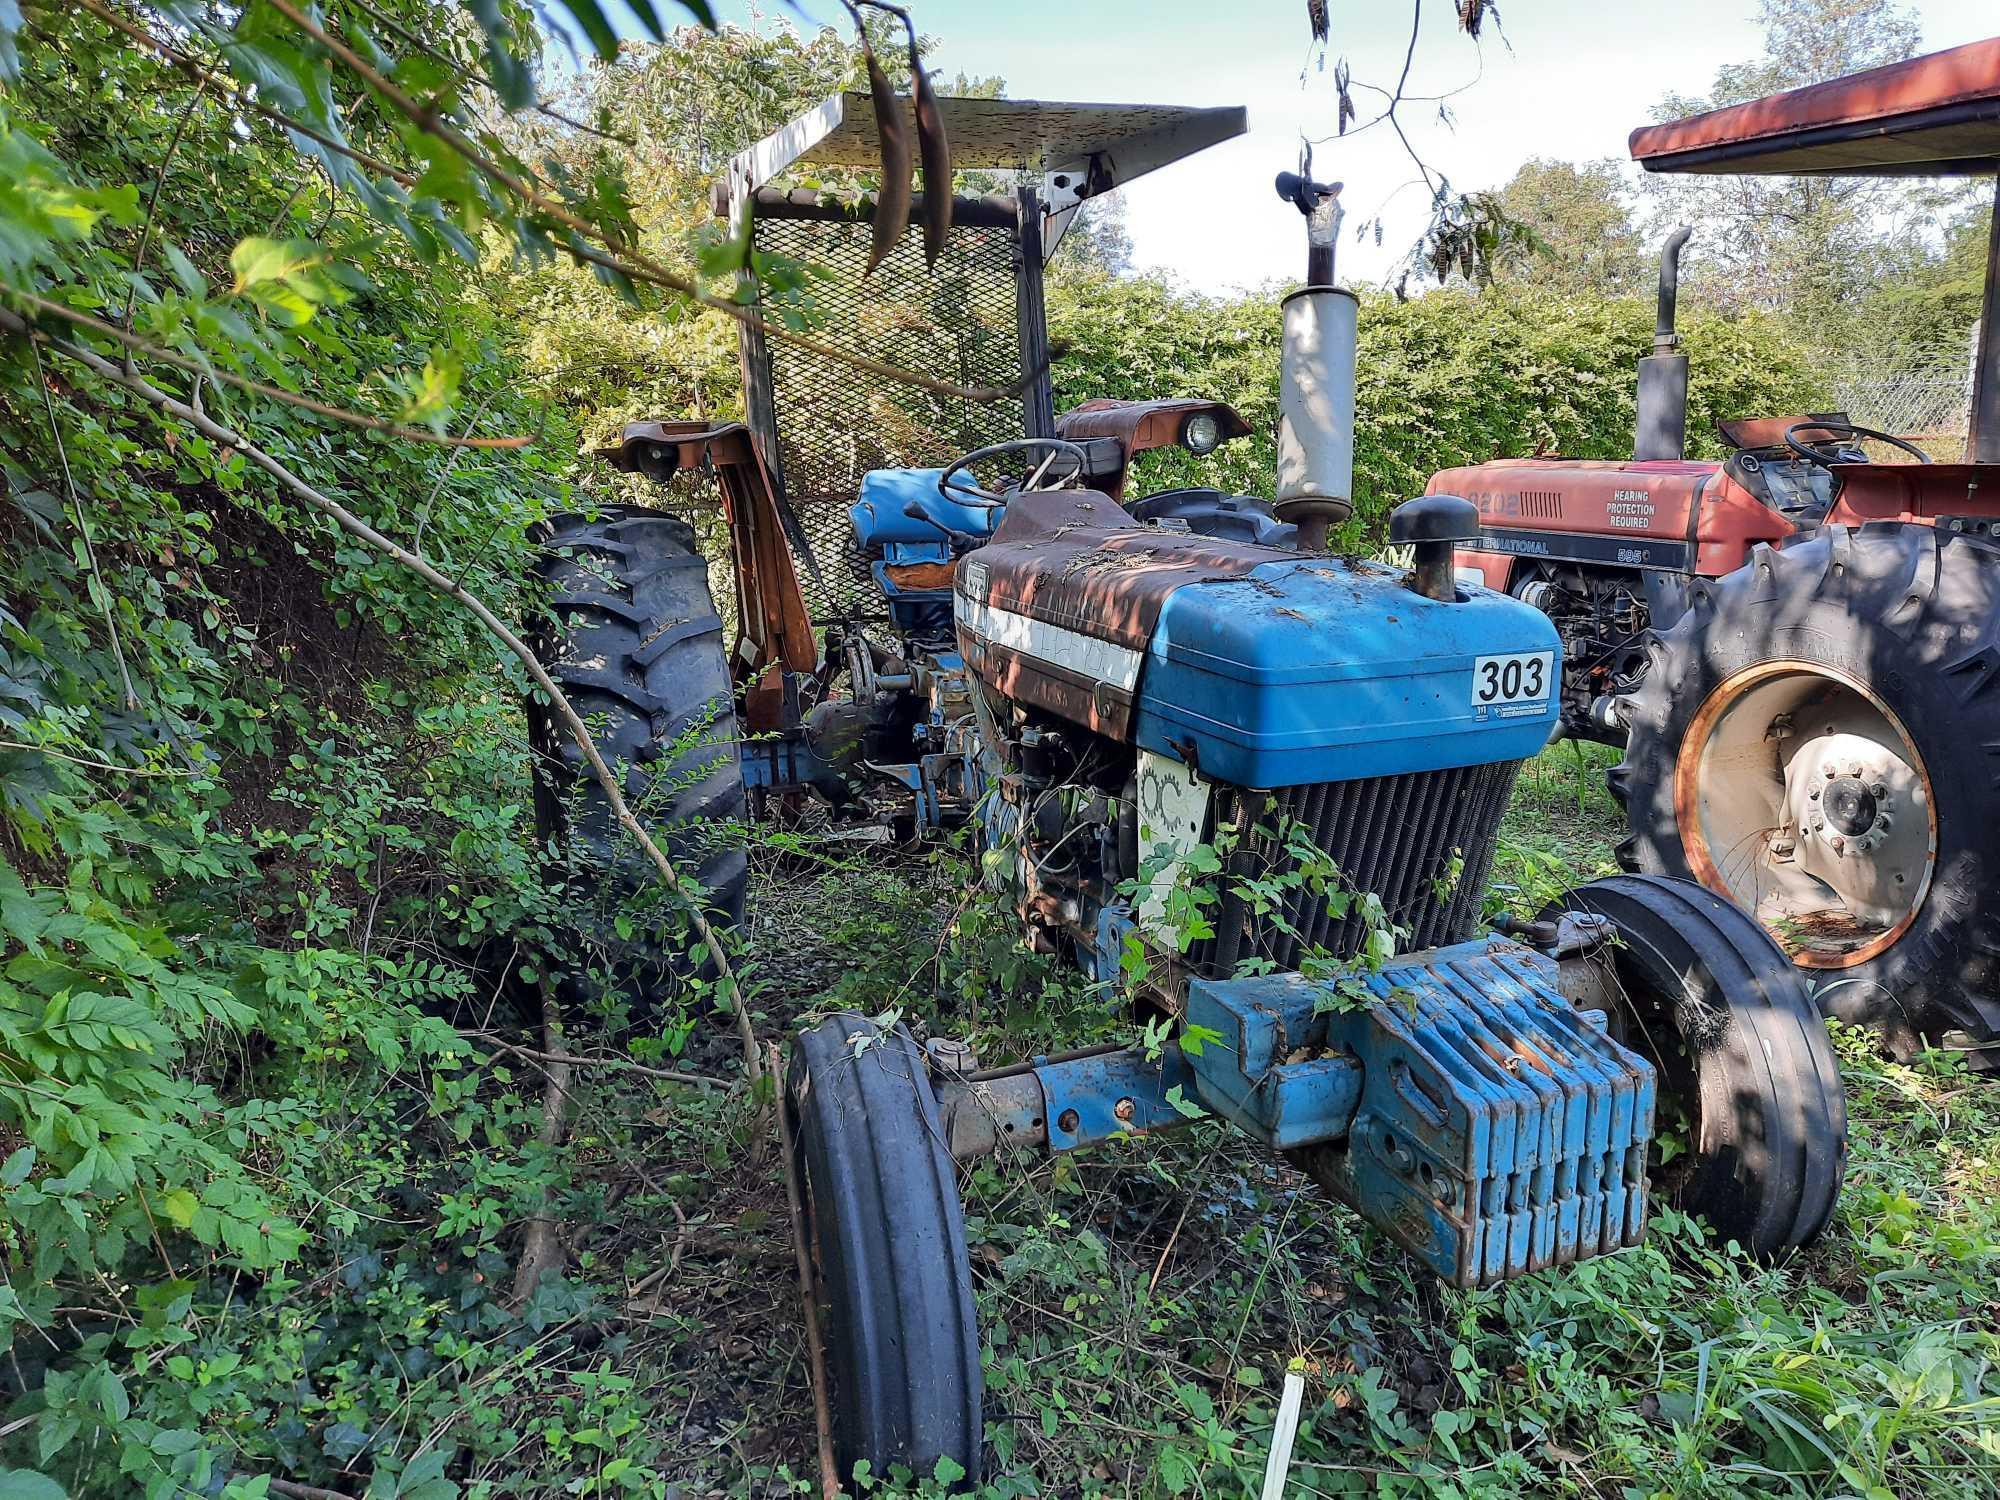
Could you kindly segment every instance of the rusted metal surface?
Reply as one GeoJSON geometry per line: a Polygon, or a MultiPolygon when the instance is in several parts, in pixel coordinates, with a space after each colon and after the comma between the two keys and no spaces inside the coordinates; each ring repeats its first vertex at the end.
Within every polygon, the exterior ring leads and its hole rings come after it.
{"type": "Polygon", "coordinates": [[[1982,175],[2000,168],[2000,36],[1691,117],[1635,130],[1630,137],[1631,156],[1649,171],[1807,175],[1982,175]]]}
{"type": "Polygon", "coordinates": [[[658,421],[625,425],[618,443],[597,450],[596,456],[617,468],[664,481],[678,474],[712,470],[721,491],[735,581],[738,637],[732,663],[739,681],[758,682],[774,666],[810,674],[817,665],[818,649],[786,538],[781,505],[749,428],[740,422],[714,426],[700,422],[658,421]]]}
{"type": "Polygon", "coordinates": [[[1800,441],[1815,443],[1835,442],[1845,435],[1846,414],[1825,412],[1763,418],[1751,418],[1717,422],[1717,432],[1730,446],[1739,450],[1783,447],[1787,431],[1806,423],[1824,420],[1838,425],[1827,428],[1807,428],[1795,434],[1800,441]]]}
{"type": "Polygon", "coordinates": [[[1836,174],[1941,176],[1990,173],[2000,162],[2000,36],[1846,76],[1632,132],[1632,159],[1651,172],[1773,172],[1777,174],[1836,174]]]}
{"type": "MultiPolygon", "coordinates": [[[[1713,848],[1709,836],[1714,789],[1707,778],[1737,772],[1735,766],[1711,770],[1707,751],[1725,715],[1757,685],[1791,675],[1843,687],[1867,701],[1909,749],[1914,743],[1902,721],[1858,678],[1827,665],[1792,657],[1756,663],[1721,682],[1701,705],[1687,731],[1673,777],[1674,814],[1693,877],[1715,892],[1751,905],[1758,893],[1729,880],[1722,863],[1746,857],[1738,828],[1729,848],[1713,848]]],[[[1907,912],[1895,924],[1865,932],[1833,911],[1786,917],[1792,929],[1783,944],[1794,964],[1810,969],[1841,970],[1870,961],[1901,939],[1916,919],[1934,867],[1938,835],[1936,798],[1926,769],[1911,750],[1911,769],[1921,787],[1928,853],[1920,884],[1914,885],[1907,912]]],[[[1765,847],[1790,833],[1783,826],[1765,831],[1765,847]]],[[[1941,466],[1894,466],[1914,470],[1941,466]]]]}
{"type": "Polygon", "coordinates": [[[1123,737],[1129,726],[1138,672],[1168,595],[1187,584],[1241,578],[1260,566],[1296,555],[1275,549],[1136,527],[1119,507],[1090,492],[1028,492],[1014,499],[991,544],[958,563],[956,620],[959,644],[969,668],[1007,698],[1031,704],[1107,735],[1123,737]]]}
{"type": "Polygon", "coordinates": [[[900,564],[884,564],[882,571],[885,577],[900,588],[910,590],[946,589],[951,586],[954,564],[948,561],[900,564]]]}
{"type": "Polygon", "coordinates": [[[1199,413],[1216,417],[1224,442],[1249,434],[1250,426],[1228,403],[1189,398],[1130,401],[1101,398],[1086,402],[1060,415],[1055,422],[1056,436],[1072,441],[1108,438],[1120,443],[1124,461],[1116,475],[1093,477],[1096,487],[1116,500],[1123,497],[1127,467],[1139,453],[1177,444],[1186,419],[1199,413]]]}

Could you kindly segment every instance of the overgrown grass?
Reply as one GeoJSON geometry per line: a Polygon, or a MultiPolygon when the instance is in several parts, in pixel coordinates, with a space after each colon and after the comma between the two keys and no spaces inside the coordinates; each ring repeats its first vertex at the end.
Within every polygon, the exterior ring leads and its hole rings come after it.
{"type": "MultiPolygon", "coordinates": [[[[1762,1268],[1673,1210],[1658,1211],[1648,1244],[1620,1255],[1471,1294],[1446,1288],[1286,1165],[1211,1124],[1072,1157],[1019,1157],[976,1164],[963,1177],[985,1352],[992,1473],[983,1495],[1246,1495],[1260,1484],[1284,1369],[1302,1360],[1308,1396],[1287,1494],[1967,1497],[2000,1494],[2000,1095],[1940,1058],[1905,1067],[1882,1062],[1858,1033],[1839,1034],[1854,1130],[1841,1216],[1821,1244],[1786,1267],[1762,1268]]],[[[990,981],[998,927],[937,868],[880,869],[784,889],[791,936],[761,928],[760,940],[852,959],[813,1004],[893,1005],[915,1024],[978,1034],[987,1057],[1031,1052],[1109,1024],[1085,996],[1061,1000],[1062,976],[1027,964],[1011,972],[1011,1002],[990,981]]],[[[1608,870],[1619,821],[1600,779],[1610,751],[1558,745],[1525,770],[1509,815],[1498,880],[1516,900],[1608,870]]],[[[715,1381],[762,1387],[734,1425],[683,1451],[685,1493],[746,1493],[809,1471],[809,1420],[792,1309],[779,1297],[756,1378],[724,1356],[711,1362],[715,1381]]]]}

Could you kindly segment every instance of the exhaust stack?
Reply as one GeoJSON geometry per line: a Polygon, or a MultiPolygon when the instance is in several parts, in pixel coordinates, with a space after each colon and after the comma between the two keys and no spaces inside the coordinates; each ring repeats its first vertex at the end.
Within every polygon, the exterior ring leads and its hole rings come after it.
{"type": "Polygon", "coordinates": [[[1670,236],[1662,252],[1653,353],[1638,362],[1634,460],[1678,460],[1685,456],[1689,369],[1688,357],[1680,352],[1676,323],[1679,258],[1692,230],[1683,225],[1670,236]]]}
{"type": "Polygon", "coordinates": [[[1339,202],[1340,184],[1320,185],[1301,175],[1284,172],[1277,177],[1276,190],[1306,216],[1308,233],[1307,285],[1287,297],[1282,304],[1283,330],[1275,515],[1297,525],[1299,546],[1308,550],[1326,547],[1330,529],[1346,521],[1352,510],[1355,363],[1358,302],[1353,293],[1333,286],[1335,249],[1343,212],[1339,202]]]}

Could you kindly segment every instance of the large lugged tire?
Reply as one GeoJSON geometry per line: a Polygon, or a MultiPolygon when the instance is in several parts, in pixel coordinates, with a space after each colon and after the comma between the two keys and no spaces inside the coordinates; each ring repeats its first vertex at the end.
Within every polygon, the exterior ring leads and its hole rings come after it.
{"type": "Polygon", "coordinates": [[[947,1457],[976,1481],[982,1459],[982,1377],[967,1251],[953,1159],[947,1151],[936,1102],[920,1053],[903,1026],[885,1033],[861,1015],[840,1014],[801,1035],[794,1046],[785,1091],[802,1168],[821,1305],[828,1311],[828,1358],[836,1448],[844,1477],[864,1458],[878,1478],[900,1463],[927,1480],[947,1457]]]}
{"type": "Polygon", "coordinates": [[[1971,1048],[1974,1063],[2000,1068],[2000,705],[2000,545],[1924,526],[1877,522],[1855,529],[1833,527],[1783,550],[1760,545],[1743,569],[1693,587],[1688,613],[1647,645],[1648,665],[1636,690],[1617,705],[1631,730],[1624,759],[1609,779],[1629,818],[1620,859],[1627,869],[1690,877],[1752,909],[1805,973],[1823,1013],[1877,1029],[1890,1051],[1906,1058],[1926,1042],[1971,1048]]]}
{"type": "MultiPolygon", "coordinates": [[[[629,508],[611,508],[592,519],[566,514],[549,521],[538,571],[548,584],[554,626],[537,631],[539,649],[553,677],[589,725],[599,752],[623,777],[622,793],[651,825],[669,858],[707,891],[707,918],[720,928],[738,927],[744,916],[748,871],[744,832],[746,809],[731,681],[706,567],[688,523],[674,516],[629,508]]],[[[530,699],[527,716],[537,764],[536,805],[538,833],[567,843],[573,863],[609,888],[605,908],[654,882],[657,872],[621,830],[578,744],[545,704],[530,699]]],[[[659,951],[646,934],[625,941],[608,932],[596,934],[638,1010],[650,1009],[685,966],[679,954],[659,951]]]]}
{"type": "Polygon", "coordinates": [[[1797,969],[1759,925],[1734,904],[1690,881],[1626,874],[1593,882],[1571,892],[1562,906],[1609,917],[1619,936],[1611,956],[1622,1012],[1617,1018],[1623,1041],[1655,1064],[1661,1096],[1679,1102],[1691,1134],[1688,1158],[1660,1170],[1668,1197],[1763,1259],[1809,1244],[1825,1228],[1836,1206],[1844,1169],[1847,1127],[1841,1079],[1825,1026],[1797,969]]]}

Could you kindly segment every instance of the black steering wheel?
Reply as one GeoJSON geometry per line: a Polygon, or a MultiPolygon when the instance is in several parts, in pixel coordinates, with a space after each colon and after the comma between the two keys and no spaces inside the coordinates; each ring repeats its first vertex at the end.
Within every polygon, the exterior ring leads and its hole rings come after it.
{"type": "Polygon", "coordinates": [[[1069,458],[1072,466],[1061,478],[1066,479],[1082,476],[1088,465],[1088,457],[1080,445],[1067,440],[1050,437],[1030,437],[1001,442],[979,448],[960,457],[939,476],[937,488],[942,496],[966,503],[989,508],[1005,504],[1009,496],[984,489],[975,480],[956,477],[979,463],[1008,454],[1044,451],[1069,458]]]}
{"type": "Polygon", "coordinates": [[[1826,467],[1854,461],[1845,452],[1829,444],[1805,442],[1796,435],[1804,431],[1814,430],[1883,442],[1909,453],[1921,464],[1933,463],[1932,457],[1902,437],[1846,422],[1827,420],[1809,420],[1789,426],[1784,435],[1785,446],[1800,457],[1826,467]]]}

